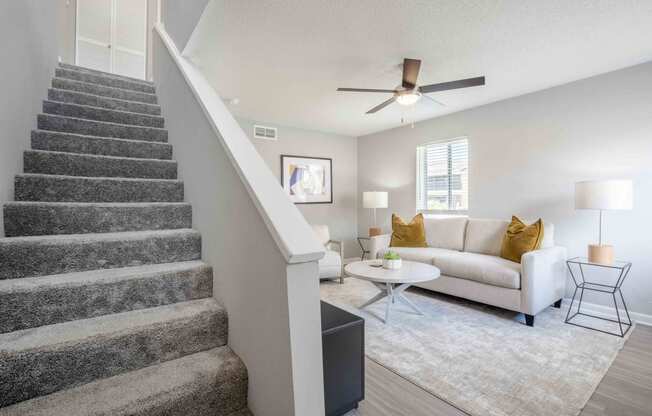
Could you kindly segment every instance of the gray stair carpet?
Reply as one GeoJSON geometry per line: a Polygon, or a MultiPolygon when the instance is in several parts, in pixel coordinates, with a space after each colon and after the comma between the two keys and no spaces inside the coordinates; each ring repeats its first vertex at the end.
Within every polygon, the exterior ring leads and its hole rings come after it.
{"type": "MultiPolygon", "coordinates": [[[[247,373],[241,361],[228,347],[219,347],[134,371],[96,381],[74,388],[30,400],[5,408],[0,408],[0,416],[51,416],[55,415],[76,416],[168,416],[172,415],[195,416],[229,416],[246,406],[247,373]]],[[[239,413],[244,416],[248,413],[239,413]]]]}
{"type": "Polygon", "coordinates": [[[159,159],[169,160],[172,159],[172,148],[171,144],[136,140],[120,139],[41,130],[33,130],[31,134],[31,149],[57,151],[71,153],[77,153],[140,158],[159,159]]]}
{"type": "Polygon", "coordinates": [[[213,299],[213,269],[201,261],[201,234],[192,228],[192,206],[184,201],[183,183],[177,179],[177,166],[151,82],[60,63],[31,137],[31,150],[24,151],[24,172],[16,175],[14,190],[16,200],[3,205],[5,238],[0,238],[0,416],[21,415],[70,415],[251,416],[247,406],[247,370],[237,355],[227,346],[228,322],[226,310],[213,299]]]}
{"type": "Polygon", "coordinates": [[[92,74],[105,76],[110,78],[114,78],[123,79],[129,81],[136,82],[148,85],[154,86],[154,82],[136,78],[130,77],[122,75],[111,73],[89,68],[82,67],[75,65],[64,63],[60,63],[59,66],[60,68],[89,73],[92,74]]]}
{"type": "Polygon", "coordinates": [[[47,114],[53,114],[73,117],[91,120],[111,122],[121,124],[136,125],[162,128],[164,123],[162,117],[125,111],[92,106],[85,104],[79,104],[45,100],[43,104],[43,112],[47,114]]]}
{"type": "Polygon", "coordinates": [[[58,89],[73,91],[96,95],[110,98],[152,104],[157,104],[157,99],[156,95],[142,92],[125,89],[110,87],[102,85],[84,82],[63,78],[58,78],[54,77],[52,81],[52,87],[58,89]]]}
{"type": "Polygon", "coordinates": [[[156,105],[131,101],[117,99],[79,92],[51,88],[48,91],[48,99],[51,101],[77,104],[110,109],[157,116],[161,115],[160,106],[156,105]]]}
{"type": "Polygon", "coordinates": [[[167,142],[167,130],[160,128],[146,126],[122,124],[111,122],[91,120],[82,118],[76,118],[69,116],[61,116],[53,114],[39,114],[37,117],[37,125],[39,129],[63,132],[84,134],[105,137],[132,139],[150,141],[163,142],[167,142]]]}
{"type": "Polygon", "coordinates": [[[115,232],[192,228],[192,208],[190,204],[179,202],[102,203],[64,202],[21,202],[17,201],[4,204],[4,219],[5,233],[7,237],[48,235],[59,234],[113,233],[115,232]]]}

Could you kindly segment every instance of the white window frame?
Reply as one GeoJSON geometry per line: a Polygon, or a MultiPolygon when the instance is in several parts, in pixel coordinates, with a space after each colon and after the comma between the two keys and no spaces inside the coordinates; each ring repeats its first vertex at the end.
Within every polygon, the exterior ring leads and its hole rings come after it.
{"type": "Polygon", "coordinates": [[[468,216],[470,200],[469,196],[470,192],[470,143],[467,136],[460,136],[450,139],[446,139],[431,141],[418,145],[416,149],[416,212],[428,215],[468,216]],[[424,208],[423,196],[425,175],[424,175],[422,150],[431,145],[439,145],[448,144],[462,140],[466,141],[467,149],[467,205],[466,209],[428,209],[424,208]]]}

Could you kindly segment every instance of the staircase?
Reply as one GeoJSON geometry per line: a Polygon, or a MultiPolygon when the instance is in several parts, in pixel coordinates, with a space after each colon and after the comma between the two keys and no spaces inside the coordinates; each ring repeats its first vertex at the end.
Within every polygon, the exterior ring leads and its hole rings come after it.
{"type": "Polygon", "coordinates": [[[185,203],[183,183],[177,179],[177,171],[153,83],[63,64],[58,67],[31,138],[31,150],[24,152],[24,173],[15,176],[15,201],[4,205],[5,238],[0,238],[0,416],[37,415],[250,416],[247,406],[247,371],[241,360],[227,347],[227,313],[212,297],[212,269],[201,261],[201,235],[192,228],[191,204],[185,203]]]}

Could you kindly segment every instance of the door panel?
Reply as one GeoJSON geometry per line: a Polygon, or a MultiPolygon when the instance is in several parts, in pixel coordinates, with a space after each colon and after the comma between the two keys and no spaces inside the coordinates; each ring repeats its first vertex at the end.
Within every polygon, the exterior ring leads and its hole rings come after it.
{"type": "Polygon", "coordinates": [[[145,79],[146,58],[147,0],[77,0],[77,52],[76,63],[81,66],[138,78],[145,79]]]}
{"type": "Polygon", "coordinates": [[[146,39],[147,9],[147,0],[114,0],[115,4],[115,20],[114,53],[113,70],[118,74],[141,78],[145,78],[145,61],[146,39]]]}
{"type": "Polygon", "coordinates": [[[146,36],[147,4],[146,0],[115,0],[115,19],[116,25],[115,44],[119,47],[141,52],[145,54],[146,36]]]}
{"type": "Polygon", "coordinates": [[[77,46],[77,65],[107,72],[110,72],[111,62],[110,50],[106,44],[97,44],[86,40],[78,39],[77,46]]]}
{"type": "Polygon", "coordinates": [[[116,48],[114,52],[114,72],[121,75],[144,79],[145,75],[145,54],[135,54],[128,51],[120,50],[116,48]]]}
{"type": "Polygon", "coordinates": [[[110,48],[111,40],[111,30],[112,0],[77,0],[77,46],[76,50],[77,58],[77,64],[104,71],[111,71],[111,52],[110,48]]]}

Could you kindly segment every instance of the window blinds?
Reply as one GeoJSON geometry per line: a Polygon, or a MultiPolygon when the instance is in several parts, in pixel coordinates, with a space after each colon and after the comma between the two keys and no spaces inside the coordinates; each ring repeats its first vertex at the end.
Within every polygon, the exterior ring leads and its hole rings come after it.
{"type": "Polygon", "coordinates": [[[417,147],[417,210],[450,211],[468,211],[468,140],[464,138],[458,138],[450,141],[432,143],[417,147]]]}

